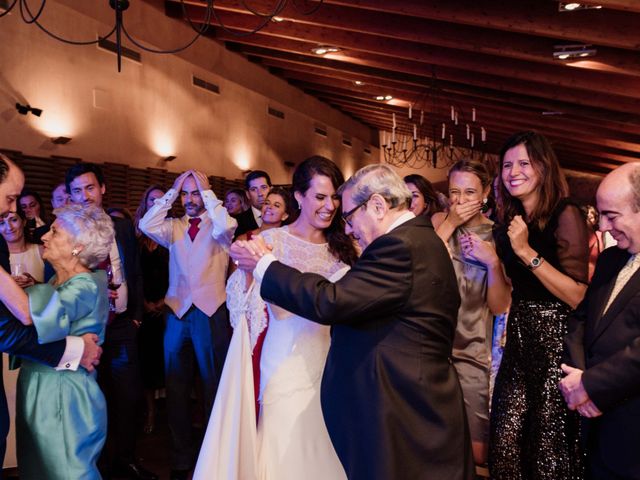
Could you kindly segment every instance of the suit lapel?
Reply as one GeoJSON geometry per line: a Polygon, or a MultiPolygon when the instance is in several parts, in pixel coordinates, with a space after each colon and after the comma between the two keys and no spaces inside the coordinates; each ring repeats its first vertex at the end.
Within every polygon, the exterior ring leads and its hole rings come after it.
{"type": "Polygon", "coordinates": [[[596,304],[598,309],[592,337],[588,343],[590,345],[608,328],[611,323],[620,313],[632,298],[640,290],[640,269],[635,272],[613,301],[604,316],[602,313],[607,302],[614,287],[617,276],[628,260],[629,256],[627,254],[617,266],[614,273],[609,280],[604,288],[601,289],[600,296],[596,304]]]}

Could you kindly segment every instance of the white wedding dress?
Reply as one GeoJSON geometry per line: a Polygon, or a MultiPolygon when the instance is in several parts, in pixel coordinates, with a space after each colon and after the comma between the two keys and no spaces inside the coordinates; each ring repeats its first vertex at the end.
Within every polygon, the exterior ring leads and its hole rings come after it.
{"type": "MultiPolygon", "coordinates": [[[[332,445],[323,418],[320,403],[320,384],[330,342],[329,327],[314,323],[267,302],[269,325],[262,350],[261,360],[260,397],[261,410],[256,436],[251,353],[259,334],[266,326],[265,304],[259,296],[259,285],[253,285],[245,292],[245,274],[238,270],[229,279],[227,286],[227,302],[234,331],[213,409],[194,474],[194,480],[342,480],[347,478],[332,445]]],[[[335,282],[348,268],[328,252],[328,244],[313,244],[292,235],[286,227],[266,231],[261,234],[281,262],[304,272],[318,273],[335,282]]]]}

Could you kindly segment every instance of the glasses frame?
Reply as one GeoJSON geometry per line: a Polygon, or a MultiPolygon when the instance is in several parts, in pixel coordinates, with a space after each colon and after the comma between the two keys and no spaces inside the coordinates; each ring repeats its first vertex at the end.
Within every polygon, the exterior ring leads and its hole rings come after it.
{"type": "Polygon", "coordinates": [[[348,224],[350,228],[354,228],[350,220],[349,219],[358,209],[366,205],[371,198],[372,194],[368,198],[350,210],[342,213],[342,219],[348,224]]]}

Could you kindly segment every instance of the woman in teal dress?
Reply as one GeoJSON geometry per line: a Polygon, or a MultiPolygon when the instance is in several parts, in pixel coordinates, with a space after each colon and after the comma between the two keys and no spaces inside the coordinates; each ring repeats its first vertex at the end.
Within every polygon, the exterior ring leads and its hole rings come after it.
{"type": "MultiPolygon", "coordinates": [[[[47,284],[38,284],[24,291],[0,268],[0,299],[23,324],[32,324],[36,328],[40,343],[48,343],[71,335],[96,334],[103,342],[109,309],[106,273],[102,270],[90,271],[108,256],[114,237],[113,225],[109,217],[100,208],[71,205],[54,211],[57,217],[50,230],[42,239],[44,244],[43,258],[53,264],[56,274],[47,284]]],[[[101,479],[96,463],[105,441],[107,425],[105,399],[96,381],[95,374],[84,369],[59,371],[34,362],[23,360],[17,386],[16,423],[18,466],[20,479],[75,480],[101,479]]]]}

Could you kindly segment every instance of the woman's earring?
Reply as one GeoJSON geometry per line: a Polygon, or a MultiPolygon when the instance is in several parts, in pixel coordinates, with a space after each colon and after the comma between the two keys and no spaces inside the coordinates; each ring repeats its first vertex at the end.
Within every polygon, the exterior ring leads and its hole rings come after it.
{"type": "Polygon", "coordinates": [[[488,198],[484,198],[482,201],[482,204],[480,210],[482,214],[487,213],[489,209],[488,198]]]}
{"type": "Polygon", "coordinates": [[[78,256],[79,252],[80,251],[76,248],[74,248],[71,253],[74,257],[78,256]]]}

